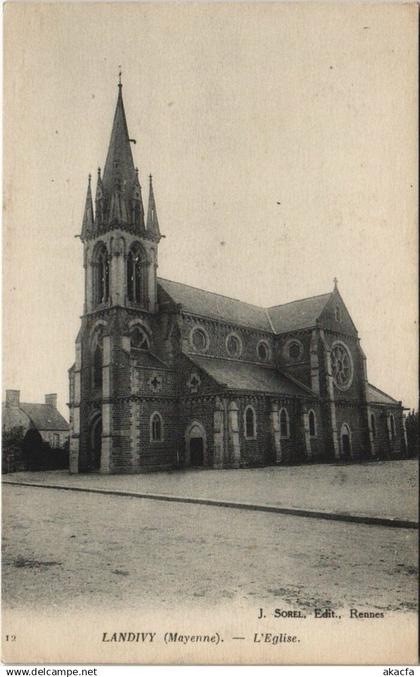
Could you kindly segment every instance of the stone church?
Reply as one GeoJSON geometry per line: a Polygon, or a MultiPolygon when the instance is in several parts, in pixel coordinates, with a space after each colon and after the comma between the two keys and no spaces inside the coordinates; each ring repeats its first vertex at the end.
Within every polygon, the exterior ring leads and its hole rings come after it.
{"type": "Polygon", "coordinates": [[[84,252],[85,294],[81,328],[76,340],[76,359],[69,371],[70,391],[70,472],[135,473],[151,470],[202,466],[210,468],[234,468],[315,461],[363,459],[398,456],[406,450],[403,409],[401,403],[368,383],[365,357],[356,328],[335,283],[331,292],[268,308],[264,308],[157,276],[159,243],[161,236],[152,181],[149,177],[147,213],[144,209],[140,179],[133,160],[120,83],[108,152],[103,172],[98,170],[94,200],[89,177],[81,235],[84,252]]]}

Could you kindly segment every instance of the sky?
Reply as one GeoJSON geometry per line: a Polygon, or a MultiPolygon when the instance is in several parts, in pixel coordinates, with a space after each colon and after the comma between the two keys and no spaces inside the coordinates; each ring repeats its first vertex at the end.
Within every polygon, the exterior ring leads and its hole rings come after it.
{"type": "Polygon", "coordinates": [[[117,3],[6,4],[5,9],[3,284],[3,388],[20,389],[22,401],[42,402],[45,393],[58,392],[59,409],[68,417],[67,371],[74,361],[74,344],[82,313],[84,276],[80,232],[88,174],[104,165],[117,95],[118,70],[122,67],[123,95],[135,160],[146,195],[148,174],[153,173],[160,227],[165,236],[159,247],[159,275],[267,307],[332,290],[334,276],[366,351],[369,381],[412,408],[417,406],[417,165],[417,10],[415,5],[293,4],[276,2],[247,4],[117,3]]]}

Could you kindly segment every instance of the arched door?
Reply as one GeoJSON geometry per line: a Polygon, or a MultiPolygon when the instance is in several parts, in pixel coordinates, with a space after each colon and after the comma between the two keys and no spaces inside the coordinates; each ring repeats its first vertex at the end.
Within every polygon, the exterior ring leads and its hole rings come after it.
{"type": "Polygon", "coordinates": [[[192,467],[201,467],[205,465],[205,432],[201,424],[193,423],[187,430],[186,439],[188,456],[189,458],[189,465],[192,467]]]}
{"type": "Polygon", "coordinates": [[[90,434],[89,438],[90,446],[90,466],[92,470],[96,470],[100,469],[101,461],[101,454],[102,432],[102,418],[100,414],[93,419],[90,428],[90,434]]]}
{"type": "Polygon", "coordinates": [[[348,425],[344,423],[341,429],[341,441],[342,457],[345,459],[351,459],[351,434],[350,429],[348,425]]]}

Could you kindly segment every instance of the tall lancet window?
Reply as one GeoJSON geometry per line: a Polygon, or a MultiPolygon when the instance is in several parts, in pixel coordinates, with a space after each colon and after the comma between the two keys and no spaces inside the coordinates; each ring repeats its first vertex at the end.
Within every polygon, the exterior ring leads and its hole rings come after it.
{"type": "Polygon", "coordinates": [[[92,338],[91,345],[91,385],[94,390],[102,391],[103,381],[103,336],[104,330],[103,326],[96,327],[96,329],[92,338]]]}
{"type": "Polygon", "coordinates": [[[96,263],[96,303],[98,304],[107,302],[109,298],[109,263],[107,250],[104,244],[97,252],[96,263]]]}
{"type": "Polygon", "coordinates": [[[101,389],[102,387],[102,367],[103,359],[102,346],[100,338],[94,350],[93,361],[93,387],[101,389]]]}
{"type": "Polygon", "coordinates": [[[128,300],[133,303],[144,304],[147,298],[146,289],[146,262],[143,250],[139,245],[134,245],[130,250],[127,259],[127,290],[128,300]]]}

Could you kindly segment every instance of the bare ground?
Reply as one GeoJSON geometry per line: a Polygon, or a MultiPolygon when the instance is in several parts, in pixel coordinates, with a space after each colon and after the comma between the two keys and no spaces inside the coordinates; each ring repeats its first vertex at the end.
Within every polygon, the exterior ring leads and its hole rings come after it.
{"type": "MultiPolygon", "coordinates": [[[[352,607],[393,611],[407,611],[416,609],[417,589],[417,534],[411,530],[349,524],[196,505],[174,504],[134,498],[5,485],[3,491],[3,601],[5,609],[26,608],[72,610],[99,608],[103,605],[135,610],[148,603],[157,607],[169,604],[195,607],[216,605],[224,600],[307,609],[315,606],[352,607]]],[[[129,477],[130,482],[142,481],[142,477],[129,477]]],[[[407,492],[400,485],[400,501],[407,492]]],[[[233,480],[238,474],[227,472],[226,476],[233,480]]],[[[211,477],[214,473],[200,473],[204,477],[211,477]]]]}
{"type": "Polygon", "coordinates": [[[92,474],[70,475],[66,471],[32,472],[5,475],[4,479],[41,482],[123,490],[271,504],[290,507],[407,519],[418,519],[418,462],[414,460],[399,460],[346,465],[338,464],[323,464],[286,466],[233,470],[190,470],[152,473],[137,475],[107,475],[92,474]]]}

